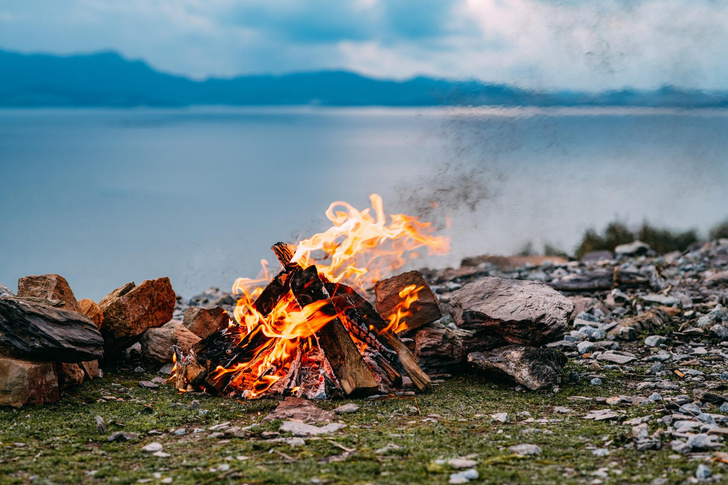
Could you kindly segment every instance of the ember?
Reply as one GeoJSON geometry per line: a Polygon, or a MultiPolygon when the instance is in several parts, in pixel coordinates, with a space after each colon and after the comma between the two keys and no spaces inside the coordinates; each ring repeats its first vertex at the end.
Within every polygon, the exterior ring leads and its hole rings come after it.
{"type": "Polygon", "coordinates": [[[443,254],[449,250],[448,239],[432,235],[435,229],[431,225],[401,214],[391,216],[388,224],[380,197],[375,194],[370,197],[373,208],[360,211],[342,201],[332,204],[326,213],[333,227],[293,246],[278,242],[272,247],[283,269],[271,280],[268,274],[267,261],[263,260],[263,275],[257,279],[241,278],[236,281],[233,290],[239,296],[234,313],[234,322],[197,343],[187,355],[175,348],[175,378],[179,391],[200,390],[255,399],[266,393],[320,398],[338,395],[367,395],[390,392],[411,382],[418,390],[426,390],[431,381],[417,364],[413,355],[396,335],[407,329],[407,318],[422,286],[410,285],[399,291],[400,302],[385,319],[357,291],[364,291],[392,271],[419,255],[417,249],[427,249],[430,254],[443,254]]]}

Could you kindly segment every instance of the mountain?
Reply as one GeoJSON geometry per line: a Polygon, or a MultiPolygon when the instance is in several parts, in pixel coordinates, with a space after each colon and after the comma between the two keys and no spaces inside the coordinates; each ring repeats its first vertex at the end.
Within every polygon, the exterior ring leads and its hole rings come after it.
{"type": "Polygon", "coordinates": [[[323,71],[277,75],[251,75],[227,79],[211,78],[201,81],[159,72],[142,61],[131,61],[112,51],[86,55],[59,56],[42,54],[22,54],[0,50],[0,107],[104,107],[218,105],[244,106],[265,105],[382,106],[437,106],[470,105],[525,106],[644,106],[677,107],[728,107],[728,92],[708,92],[679,89],[667,86],[655,91],[622,90],[597,93],[569,91],[536,92],[505,85],[491,84],[473,80],[462,81],[417,77],[403,81],[376,79],[345,71],[323,71]]]}

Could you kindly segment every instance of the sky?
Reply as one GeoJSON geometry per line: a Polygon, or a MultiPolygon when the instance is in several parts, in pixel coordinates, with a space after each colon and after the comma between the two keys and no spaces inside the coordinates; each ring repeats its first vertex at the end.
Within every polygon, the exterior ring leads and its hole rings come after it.
{"type": "Polygon", "coordinates": [[[129,58],[145,60],[159,70],[199,78],[343,68],[376,77],[402,79],[418,75],[463,79],[473,78],[534,89],[574,89],[599,90],[626,87],[649,89],[667,84],[696,89],[728,89],[728,2],[719,0],[222,0],[0,0],[0,50],[65,54],[113,50],[129,58]]]}

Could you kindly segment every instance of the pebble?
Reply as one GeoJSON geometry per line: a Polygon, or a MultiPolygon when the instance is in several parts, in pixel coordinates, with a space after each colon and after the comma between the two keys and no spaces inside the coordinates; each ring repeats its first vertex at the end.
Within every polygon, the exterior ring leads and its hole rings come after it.
{"type": "Polygon", "coordinates": [[[396,451],[401,449],[402,448],[398,445],[390,443],[387,444],[387,445],[382,448],[375,450],[375,454],[380,455],[384,455],[388,454],[392,451],[396,451]]]}
{"type": "Polygon", "coordinates": [[[585,354],[593,352],[595,348],[595,345],[591,342],[585,341],[578,344],[577,345],[577,349],[580,355],[581,354],[585,354]]]}
{"type": "Polygon", "coordinates": [[[610,453],[609,449],[603,448],[597,448],[592,451],[592,454],[598,457],[604,457],[609,455],[610,453]]]}
{"type": "Polygon", "coordinates": [[[539,455],[542,453],[542,449],[538,445],[528,444],[520,444],[509,447],[509,451],[514,454],[523,455],[521,456],[530,455],[539,455]]]}
{"type": "Polygon", "coordinates": [[[506,423],[510,422],[510,416],[506,413],[497,413],[492,415],[491,414],[491,419],[494,421],[502,423],[506,423]]]}
{"type": "Polygon", "coordinates": [[[170,454],[163,451],[156,451],[158,452],[154,452],[153,455],[154,456],[161,458],[167,458],[171,456],[170,454]]]}
{"type": "Polygon", "coordinates": [[[360,408],[357,404],[353,403],[350,403],[343,405],[336,408],[334,410],[335,413],[340,415],[345,414],[352,414],[357,412],[360,408]]]}
{"type": "Polygon", "coordinates": [[[97,429],[100,434],[104,434],[107,432],[107,428],[105,424],[104,419],[100,416],[96,415],[95,418],[97,429]]]}
{"type": "Polygon", "coordinates": [[[469,459],[457,458],[448,460],[447,464],[451,466],[451,467],[460,469],[465,468],[472,468],[477,466],[477,461],[469,459]]]}
{"type": "Polygon", "coordinates": [[[700,464],[697,469],[695,474],[696,478],[700,480],[704,480],[710,477],[711,477],[712,473],[710,468],[703,464],[700,464]]]}
{"type": "Polygon", "coordinates": [[[594,386],[601,386],[603,383],[601,379],[599,378],[594,378],[590,380],[590,384],[594,386]]]}
{"type": "Polygon", "coordinates": [[[479,478],[479,474],[477,470],[473,468],[454,474],[450,475],[448,484],[462,484],[467,483],[471,480],[476,480],[479,478]]]}
{"type": "Polygon", "coordinates": [[[665,337],[657,335],[651,335],[653,336],[648,336],[645,340],[645,345],[651,347],[656,347],[665,344],[667,340],[665,337]]]}
{"type": "Polygon", "coordinates": [[[126,432],[113,432],[108,438],[108,442],[120,442],[132,440],[136,439],[140,436],[136,433],[126,432]]]}
{"type": "Polygon", "coordinates": [[[162,451],[163,447],[160,443],[156,442],[152,442],[152,443],[146,445],[142,447],[142,450],[146,452],[151,453],[162,451]]]}

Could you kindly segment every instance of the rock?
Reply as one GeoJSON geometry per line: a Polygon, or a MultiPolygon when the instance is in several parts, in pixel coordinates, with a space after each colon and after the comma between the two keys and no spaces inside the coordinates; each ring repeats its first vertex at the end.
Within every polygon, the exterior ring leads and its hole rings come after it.
{"type": "Polygon", "coordinates": [[[560,352],[554,349],[530,347],[512,345],[487,352],[476,352],[468,355],[468,362],[476,368],[482,371],[506,375],[517,383],[533,390],[538,390],[561,383],[561,378],[563,367],[568,359],[560,352]]]}
{"type": "Polygon", "coordinates": [[[667,340],[665,337],[657,335],[654,335],[646,337],[645,341],[645,345],[651,347],[656,347],[665,344],[667,340]]]}
{"type": "Polygon", "coordinates": [[[234,306],[236,303],[236,297],[230,293],[225,292],[215,287],[211,287],[201,294],[197,295],[190,299],[189,304],[191,306],[201,306],[205,305],[216,306],[234,306]]]}
{"type": "Polygon", "coordinates": [[[404,289],[412,285],[417,288],[421,288],[417,294],[417,299],[409,308],[410,315],[404,318],[407,328],[402,333],[410,332],[427,324],[434,322],[442,317],[437,298],[419,271],[410,271],[393,277],[378,281],[375,286],[377,312],[387,321],[395,312],[397,307],[404,299],[399,295],[404,289]]]}
{"type": "Polygon", "coordinates": [[[100,306],[92,300],[88,299],[83,299],[78,302],[80,307],[81,313],[85,315],[96,324],[98,328],[101,328],[103,321],[103,313],[100,306]]]}
{"type": "Polygon", "coordinates": [[[107,432],[107,428],[104,421],[103,417],[96,415],[95,418],[97,429],[100,434],[104,434],[107,432]]]}
{"type": "Polygon", "coordinates": [[[612,252],[607,250],[597,250],[588,252],[582,256],[581,261],[584,264],[590,265],[591,264],[595,264],[601,261],[607,260],[611,260],[615,257],[612,252]]]}
{"type": "Polygon", "coordinates": [[[71,363],[58,363],[56,369],[57,369],[58,381],[60,389],[63,390],[73,386],[79,385],[84,382],[85,374],[83,369],[79,364],[71,363]]]}
{"type": "Polygon", "coordinates": [[[201,338],[190,331],[179,321],[172,320],[161,327],[151,328],[147,329],[142,335],[140,342],[142,350],[142,356],[153,359],[161,363],[173,362],[173,346],[176,345],[185,355],[201,338]]]}
{"type": "Polygon", "coordinates": [[[722,324],[720,323],[728,324],[728,311],[722,305],[718,304],[707,314],[698,319],[697,326],[699,328],[706,328],[710,327],[715,324],[722,324]]]}
{"type": "Polygon", "coordinates": [[[610,350],[602,353],[597,356],[597,361],[605,361],[612,362],[618,364],[625,364],[633,361],[637,359],[636,355],[625,352],[615,351],[610,350]]]}
{"type": "Polygon", "coordinates": [[[15,295],[9,288],[1,283],[0,284],[0,298],[5,297],[14,297],[15,295]]]}
{"type": "Polygon", "coordinates": [[[636,339],[638,333],[649,330],[653,328],[666,325],[671,320],[666,312],[660,309],[654,309],[640,314],[636,317],[624,319],[615,327],[609,331],[609,334],[619,339],[628,341],[636,339]]]}
{"type": "Polygon", "coordinates": [[[295,421],[283,421],[279,431],[288,432],[297,436],[313,436],[325,434],[330,434],[346,427],[346,425],[339,423],[330,423],[321,427],[311,425],[295,421]]]}
{"type": "Polygon", "coordinates": [[[336,418],[336,414],[330,411],[321,409],[316,406],[310,401],[306,399],[298,397],[287,397],[277,406],[275,410],[265,417],[263,421],[269,421],[277,419],[292,420],[311,424],[315,424],[334,421],[336,418]]]}
{"type": "Polygon", "coordinates": [[[578,344],[577,345],[577,349],[580,355],[581,354],[588,354],[594,351],[595,347],[595,345],[591,342],[585,341],[578,344]]]}
{"type": "Polygon", "coordinates": [[[190,307],[184,312],[183,325],[190,331],[202,339],[217,331],[225,328],[229,325],[230,321],[228,314],[224,308],[217,306],[197,306],[190,307]]]}
{"type": "Polygon", "coordinates": [[[450,475],[448,484],[460,484],[467,483],[471,480],[476,480],[479,478],[479,474],[477,470],[473,468],[454,474],[450,475]]]}
{"type": "Polygon", "coordinates": [[[349,403],[338,407],[334,409],[334,413],[341,415],[344,414],[351,414],[355,413],[360,409],[358,405],[354,403],[349,403]]]}
{"type": "Polygon", "coordinates": [[[472,468],[477,466],[478,462],[470,459],[455,458],[447,461],[448,465],[454,468],[460,469],[465,468],[472,468]]]}
{"type": "Polygon", "coordinates": [[[699,464],[695,474],[695,477],[699,480],[705,480],[711,477],[712,473],[710,469],[710,468],[703,464],[699,464]]]}
{"type": "Polygon", "coordinates": [[[728,271],[722,271],[716,273],[705,279],[706,284],[709,285],[720,286],[728,284],[728,271]]]}
{"type": "Polygon", "coordinates": [[[632,271],[621,271],[616,273],[612,270],[592,270],[586,273],[575,273],[550,281],[548,285],[559,291],[578,292],[588,291],[589,292],[611,290],[616,284],[628,286],[632,286],[647,285],[650,281],[639,274],[632,271]]]}
{"type": "Polygon", "coordinates": [[[632,437],[636,440],[646,439],[649,435],[649,428],[646,422],[632,428],[632,437]]]}
{"type": "Polygon", "coordinates": [[[108,442],[121,442],[134,440],[139,438],[138,433],[126,432],[113,432],[108,438],[108,442]]]}
{"type": "Polygon", "coordinates": [[[97,359],[103,357],[103,337],[93,322],[81,314],[23,300],[0,298],[0,342],[16,356],[66,362],[79,362],[97,359]]]}
{"type": "Polygon", "coordinates": [[[453,293],[450,303],[455,320],[459,327],[469,330],[482,331],[499,335],[509,343],[524,345],[540,345],[556,340],[565,330],[574,308],[574,304],[555,290],[539,282],[503,279],[494,277],[487,277],[468,284],[453,293]]]}
{"type": "Polygon", "coordinates": [[[494,421],[501,423],[506,423],[510,422],[510,417],[508,413],[496,413],[491,415],[491,419],[494,421]]]}
{"type": "Polygon", "coordinates": [[[100,370],[98,360],[92,361],[84,361],[79,364],[84,371],[86,380],[95,378],[100,377],[100,370]]]}
{"type": "Polygon", "coordinates": [[[158,327],[170,321],[173,315],[176,298],[169,279],[165,277],[154,280],[147,280],[137,287],[133,282],[113,291],[99,302],[104,318],[102,329],[107,348],[113,351],[119,351],[133,343],[147,328],[158,327]]]}
{"type": "Polygon", "coordinates": [[[523,456],[532,455],[539,455],[542,453],[542,449],[539,446],[531,444],[520,444],[509,447],[509,450],[511,453],[523,456]]]}
{"type": "Polygon", "coordinates": [[[595,323],[599,322],[599,319],[594,316],[592,312],[598,311],[604,314],[610,313],[607,308],[599,299],[590,297],[578,296],[569,296],[568,299],[575,305],[574,314],[577,315],[577,318],[581,317],[592,318],[595,323]]]}
{"type": "Polygon", "coordinates": [[[461,373],[465,359],[463,338],[469,338],[473,332],[450,328],[438,323],[433,323],[422,327],[415,333],[415,349],[414,354],[420,367],[430,376],[461,373]]]}
{"type": "Polygon", "coordinates": [[[651,249],[649,245],[641,241],[637,240],[631,243],[619,245],[615,247],[614,251],[617,256],[635,256],[644,255],[648,253],[651,249]]]}
{"type": "Polygon", "coordinates": [[[601,386],[603,383],[601,379],[599,378],[594,378],[590,380],[590,384],[594,386],[601,386]]]}
{"type": "Polygon", "coordinates": [[[49,300],[57,300],[63,302],[62,308],[66,310],[82,313],[81,309],[67,281],[61,276],[57,274],[46,274],[37,276],[28,276],[20,278],[18,282],[18,297],[32,297],[41,298],[49,300]]]}
{"type": "Polygon", "coordinates": [[[375,451],[374,453],[378,455],[385,455],[390,454],[390,452],[399,450],[402,448],[398,445],[390,443],[381,448],[376,450],[375,451]]]}
{"type": "Polygon", "coordinates": [[[605,457],[609,455],[610,453],[608,449],[606,448],[597,448],[592,451],[592,455],[599,457],[605,457]]]}
{"type": "Polygon", "coordinates": [[[722,340],[728,340],[728,326],[719,324],[711,327],[711,331],[714,335],[722,340]]]}
{"type": "Polygon", "coordinates": [[[679,301],[676,297],[666,296],[662,294],[650,294],[642,296],[642,300],[649,303],[655,303],[660,305],[669,306],[673,306],[678,305],[679,301]]]}
{"type": "Polygon", "coordinates": [[[40,362],[16,359],[0,355],[0,405],[18,407],[28,404],[40,404],[57,401],[59,397],[59,390],[58,379],[54,364],[47,362],[40,362]]]}
{"type": "Polygon", "coordinates": [[[153,453],[162,451],[163,447],[160,443],[156,442],[152,442],[142,447],[142,450],[148,453],[153,453]]]}
{"type": "Polygon", "coordinates": [[[591,412],[584,416],[584,419],[599,421],[609,420],[614,419],[619,417],[618,414],[608,409],[602,410],[596,410],[591,412]]]}

